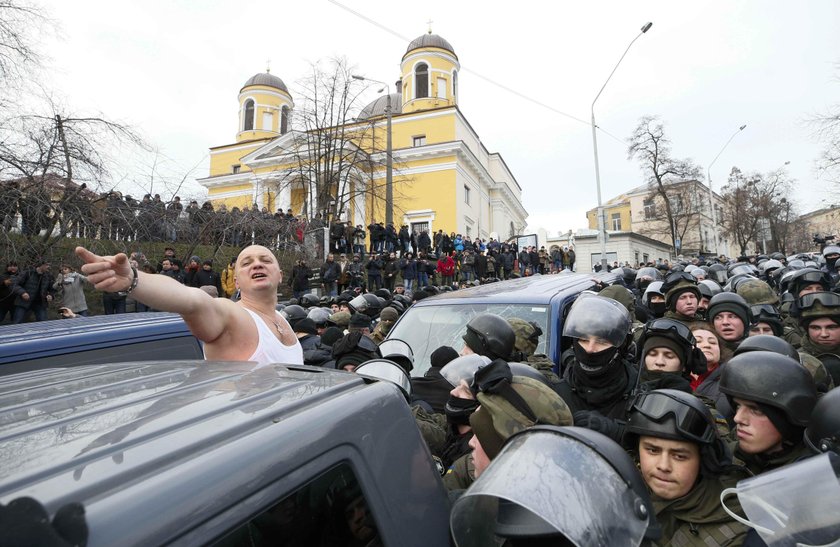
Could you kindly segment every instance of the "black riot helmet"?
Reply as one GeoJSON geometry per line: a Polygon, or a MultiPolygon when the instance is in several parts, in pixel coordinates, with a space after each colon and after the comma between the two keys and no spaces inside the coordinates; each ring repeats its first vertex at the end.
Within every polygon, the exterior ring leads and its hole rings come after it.
{"type": "Polygon", "coordinates": [[[785,279],[786,283],[784,290],[790,290],[796,297],[801,289],[808,285],[815,284],[820,284],[826,292],[831,289],[831,279],[827,273],[815,268],[804,268],[806,269],[797,270],[787,278],[785,279]]]}
{"type": "Polygon", "coordinates": [[[713,280],[717,282],[721,286],[727,282],[728,276],[727,269],[724,265],[720,264],[714,264],[709,267],[708,277],[713,280]]]}
{"type": "Polygon", "coordinates": [[[645,436],[698,443],[701,454],[701,471],[704,476],[718,476],[732,463],[731,456],[723,440],[719,437],[715,421],[708,407],[694,395],[678,390],[666,389],[641,392],[633,402],[627,418],[625,444],[633,451],[638,450],[638,441],[640,436],[645,436]]]}
{"type": "Polygon", "coordinates": [[[474,353],[494,359],[501,358],[507,360],[513,351],[515,343],[515,333],[509,323],[501,317],[495,314],[485,313],[472,318],[467,324],[463,339],[466,344],[474,353]]]}
{"type": "Polygon", "coordinates": [[[308,312],[307,317],[315,323],[316,327],[323,328],[327,327],[327,322],[329,318],[332,314],[331,310],[325,308],[317,307],[315,308],[310,308],[308,312]]]}
{"type": "Polygon", "coordinates": [[[805,430],[804,439],[809,448],[816,453],[832,451],[840,454],[840,388],[835,388],[821,397],[814,408],[809,425],[805,430]]]}
{"type": "Polygon", "coordinates": [[[800,361],[800,356],[796,349],[789,343],[783,339],[772,335],[756,335],[748,338],[741,342],[735,351],[734,356],[753,351],[768,351],[784,355],[798,362],[800,361]]]}
{"type": "Polygon", "coordinates": [[[369,293],[365,293],[357,296],[351,300],[348,304],[351,310],[358,313],[362,313],[372,318],[376,318],[382,310],[382,304],[379,298],[373,294],[369,293]]]}
{"type": "Polygon", "coordinates": [[[294,304],[285,307],[281,313],[284,317],[289,323],[292,328],[294,328],[297,322],[307,317],[307,313],[305,309],[299,305],[294,304]]]}
{"type": "Polygon", "coordinates": [[[389,289],[385,288],[380,288],[375,291],[374,294],[378,297],[384,298],[387,302],[391,300],[391,293],[389,289]]]}
{"type": "Polygon", "coordinates": [[[316,307],[320,305],[320,298],[316,295],[312,293],[308,293],[301,296],[300,301],[300,305],[304,308],[316,307]]]}
{"type": "Polygon", "coordinates": [[[788,356],[768,351],[748,351],[732,358],[723,369],[720,382],[720,391],[728,397],[733,409],[737,407],[733,399],[738,398],[769,406],[782,411],[790,424],[799,427],[807,426],[817,399],[817,389],[812,375],[797,361],[788,356]]]}
{"type": "Polygon", "coordinates": [[[657,540],[661,535],[648,490],[636,466],[625,450],[606,436],[585,428],[538,425],[521,431],[511,436],[493,462],[454,505],[450,517],[450,528],[458,547],[497,545],[505,540],[543,540],[553,545],[639,545],[645,540],[657,540]],[[582,492],[581,496],[569,495],[569,492],[582,492]]]}

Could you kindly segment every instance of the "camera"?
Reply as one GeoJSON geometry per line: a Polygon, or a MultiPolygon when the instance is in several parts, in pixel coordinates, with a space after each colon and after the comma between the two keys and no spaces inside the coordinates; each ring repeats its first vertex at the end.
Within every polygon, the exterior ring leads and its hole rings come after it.
{"type": "Polygon", "coordinates": [[[822,248],[829,242],[835,240],[836,235],[829,235],[821,237],[819,234],[815,234],[813,238],[813,242],[818,245],[822,248]]]}

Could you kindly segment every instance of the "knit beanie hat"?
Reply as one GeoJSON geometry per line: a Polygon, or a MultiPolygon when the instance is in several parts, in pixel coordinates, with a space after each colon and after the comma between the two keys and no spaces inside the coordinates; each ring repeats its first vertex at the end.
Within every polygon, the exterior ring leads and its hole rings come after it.
{"type": "Polygon", "coordinates": [[[297,322],[294,329],[296,333],[317,334],[316,326],[313,320],[309,318],[304,318],[297,322]]]}
{"type": "Polygon", "coordinates": [[[453,348],[449,346],[441,346],[432,352],[430,356],[431,367],[440,369],[451,361],[458,357],[458,352],[453,348]]]}
{"type": "Polygon", "coordinates": [[[349,324],[349,328],[370,328],[371,320],[370,322],[370,317],[362,313],[354,313],[350,319],[349,324]]]}
{"type": "Polygon", "coordinates": [[[332,326],[325,329],[321,336],[321,344],[327,346],[332,347],[337,340],[341,339],[344,335],[343,331],[339,327],[332,326]]]}
{"type": "Polygon", "coordinates": [[[383,309],[380,314],[380,320],[385,321],[395,321],[399,318],[399,314],[395,308],[389,306],[383,309]]]}
{"type": "Polygon", "coordinates": [[[651,336],[646,339],[642,352],[642,365],[648,353],[652,348],[664,347],[672,351],[679,357],[682,366],[684,369],[689,356],[686,355],[686,348],[683,347],[674,340],[664,336],[651,336]]]}

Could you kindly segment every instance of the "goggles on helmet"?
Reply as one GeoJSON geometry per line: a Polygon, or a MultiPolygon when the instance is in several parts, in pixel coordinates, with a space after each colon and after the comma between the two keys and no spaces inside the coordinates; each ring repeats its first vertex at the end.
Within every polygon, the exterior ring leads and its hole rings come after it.
{"type": "Polygon", "coordinates": [[[695,344],[695,337],[689,328],[684,324],[680,322],[665,318],[656,319],[645,326],[644,333],[646,336],[675,333],[681,338],[685,340],[691,344],[695,344]]]}
{"type": "Polygon", "coordinates": [[[798,308],[801,310],[812,308],[817,302],[824,307],[840,307],[840,295],[832,292],[815,292],[804,295],[799,298],[798,308]]]}
{"type": "Polygon", "coordinates": [[[715,428],[700,411],[676,399],[669,394],[654,390],[640,393],[633,403],[632,409],[654,421],[660,422],[669,416],[673,417],[675,426],[679,434],[690,440],[700,443],[709,444],[714,440],[716,433],[715,428]]]}
{"type": "Polygon", "coordinates": [[[751,315],[756,319],[763,317],[780,318],[780,314],[776,307],[770,304],[758,304],[750,307],[751,315]]]}

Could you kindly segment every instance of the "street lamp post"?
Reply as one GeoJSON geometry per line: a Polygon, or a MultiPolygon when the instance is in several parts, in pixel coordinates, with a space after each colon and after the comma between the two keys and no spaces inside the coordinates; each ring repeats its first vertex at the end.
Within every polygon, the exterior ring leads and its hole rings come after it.
{"type": "Polygon", "coordinates": [[[747,124],[743,124],[732,135],[724,145],[720,151],[709,165],[707,169],[707,178],[709,189],[709,204],[712,218],[715,250],[716,257],[720,256],[719,247],[718,222],[717,219],[716,210],[714,206],[713,196],[712,181],[710,173],[711,168],[737,134],[744,130],[747,124]]]}
{"type": "Polygon", "coordinates": [[[386,225],[393,224],[393,169],[392,146],[392,101],[389,84],[385,82],[358,75],[352,75],[353,79],[381,84],[385,86],[377,92],[386,91],[386,121],[387,119],[386,139],[386,215],[385,219],[386,225]]]}
{"type": "Polygon", "coordinates": [[[601,263],[602,271],[607,271],[606,246],[606,226],[602,201],[599,164],[596,133],[597,127],[594,112],[594,107],[596,102],[620,64],[635,41],[652,27],[652,22],[649,22],[642,26],[640,32],[629,44],[604,83],[593,101],[591,107],[591,125],[593,145],[597,198],[598,207],[597,210],[598,224],[601,252],[601,263]]]}

